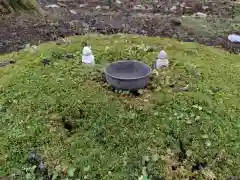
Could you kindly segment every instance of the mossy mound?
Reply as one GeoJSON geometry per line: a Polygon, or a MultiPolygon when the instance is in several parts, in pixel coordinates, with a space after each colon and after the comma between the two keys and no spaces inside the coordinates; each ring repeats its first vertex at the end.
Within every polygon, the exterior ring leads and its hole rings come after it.
{"type": "Polygon", "coordinates": [[[31,148],[38,148],[43,154],[49,169],[53,169],[58,165],[78,168],[80,177],[87,175],[89,179],[137,179],[142,173],[142,168],[146,165],[148,177],[157,177],[164,176],[169,178],[188,176],[202,177],[213,174],[219,179],[225,179],[229,176],[237,176],[240,168],[239,154],[240,150],[239,145],[240,79],[240,63],[239,56],[230,54],[222,50],[193,43],[184,43],[169,39],[131,35],[124,35],[104,36],[92,34],[87,36],[70,37],[71,44],[57,45],[51,42],[40,45],[35,52],[30,52],[29,49],[0,56],[1,60],[8,59],[16,60],[16,64],[0,68],[0,118],[1,126],[0,130],[1,168],[2,174],[20,176],[15,170],[27,166],[26,157],[31,148]],[[169,56],[171,64],[170,68],[158,72],[159,76],[153,82],[153,87],[145,90],[139,96],[119,94],[109,90],[99,79],[102,68],[109,62],[121,59],[138,59],[151,65],[159,51],[163,46],[169,56]],[[98,65],[92,68],[80,64],[80,54],[84,40],[91,44],[98,65]],[[170,150],[176,155],[174,164],[169,163],[164,157],[168,156],[170,150]],[[45,57],[50,59],[50,65],[43,66],[42,61],[45,57]],[[61,56],[67,53],[72,53],[73,57],[68,58],[61,56]],[[182,164],[186,170],[177,175],[176,174],[181,168],[182,164]],[[187,91],[181,89],[188,87],[187,91]],[[208,171],[200,170],[208,168],[208,171]],[[201,164],[206,163],[202,168],[201,164]]]}

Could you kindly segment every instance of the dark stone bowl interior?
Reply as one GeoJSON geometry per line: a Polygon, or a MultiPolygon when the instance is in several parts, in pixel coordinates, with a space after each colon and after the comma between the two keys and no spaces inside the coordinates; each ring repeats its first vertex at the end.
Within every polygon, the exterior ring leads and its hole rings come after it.
{"type": "Polygon", "coordinates": [[[141,62],[134,60],[123,60],[125,61],[120,61],[112,63],[106,67],[105,72],[107,82],[114,87],[118,89],[125,90],[137,90],[143,88],[148,84],[149,76],[151,73],[151,68],[147,65],[141,62]]]}

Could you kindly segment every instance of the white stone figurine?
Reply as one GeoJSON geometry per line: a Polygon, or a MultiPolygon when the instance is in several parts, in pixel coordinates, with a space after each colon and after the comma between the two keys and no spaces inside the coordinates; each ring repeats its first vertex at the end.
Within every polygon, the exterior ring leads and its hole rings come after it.
{"type": "Polygon", "coordinates": [[[85,46],[82,51],[82,62],[86,64],[92,65],[96,64],[95,63],[94,55],[93,54],[90,46],[85,46]]]}
{"type": "Polygon", "coordinates": [[[155,68],[158,69],[165,67],[168,67],[169,63],[168,57],[166,52],[163,50],[161,51],[160,52],[158,56],[156,61],[155,68]]]}

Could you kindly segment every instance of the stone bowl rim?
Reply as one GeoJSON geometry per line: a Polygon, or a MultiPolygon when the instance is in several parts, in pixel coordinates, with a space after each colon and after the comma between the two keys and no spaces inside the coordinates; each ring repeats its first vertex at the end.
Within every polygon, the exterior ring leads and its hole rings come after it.
{"type": "Polygon", "coordinates": [[[104,73],[108,76],[115,79],[124,80],[136,80],[148,77],[148,75],[149,77],[152,71],[150,67],[146,64],[140,61],[136,60],[121,60],[113,62],[106,66],[105,70],[104,68],[104,73]],[[147,68],[148,68],[149,71],[146,75],[132,78],[123,78],[115,76],[112,75],[107,72],[107,68],[111,65],[120,63],[124,63],[125,62],[133,62],[141,64],[147,68]]]}

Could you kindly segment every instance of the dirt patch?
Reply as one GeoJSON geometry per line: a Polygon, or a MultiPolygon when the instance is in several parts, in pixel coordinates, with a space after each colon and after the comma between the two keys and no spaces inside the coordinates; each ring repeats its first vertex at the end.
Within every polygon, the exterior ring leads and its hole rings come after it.
{"type": "Polygon", "coordinates": [[[40,2],[41,6],[45,9],[45,17],[26,15],[26,14],[15,17],[1,18],[0,36],[1,40],[0,45],[0,53],[4,53],[18,50],[24,48],[26,43],[37,44],[52,40],[56,40],[60,37],[84,34],[88,32],[96,32],[104,34],[127,33],[142,34],[152,36],[170,37],[189,42],[197,42],[212,46],[220,46],[230,51],[236,53],[240,52],[240,45],[230,43],[227,38],[216,33],[215,35],[203,36],[197,32],[193,28],[189,28],[180,22],[176,24],[176,19],[179,19],[175,15],[166,13],[172,5],[167,4],[167,2],[153,3],[147,0],[144,4],[136,1],[127,2],[124,1],[112,3],[109,1],[88,1],[88,3],[82,0],[76,1],[58,1],[52,0],[51,2],[43,1],[40,2]],[[45,5],[54,4],[60,6],[56,8],[45,8],[45,5]]]}

